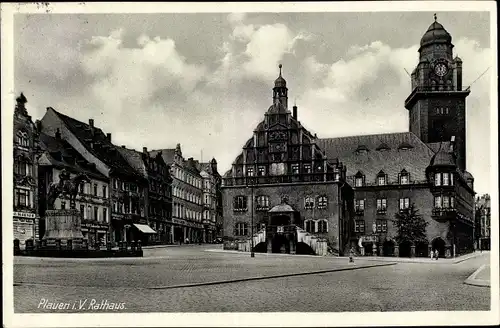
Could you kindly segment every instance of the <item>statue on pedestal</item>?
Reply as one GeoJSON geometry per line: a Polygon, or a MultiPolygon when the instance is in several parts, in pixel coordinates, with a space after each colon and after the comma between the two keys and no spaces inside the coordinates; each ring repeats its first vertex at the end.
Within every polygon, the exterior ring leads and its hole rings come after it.
{"type": "Polygon", "coordinates": [[[80,173],[75,177],[71,179],[69,172],[64,168],[59,175],[59,182],[57,183],[54,182],[50,184],[47,199],[47,207],[49,210],[53,210],[55,201],[60,195],[64,195],[69,197],[70,201],[70,209],[75,209],[76,205],[75,202],[76,198],[79,188],[80,184],[85,183],[90,183],[90,179],[88,177],[85,173],[80,173]]]}

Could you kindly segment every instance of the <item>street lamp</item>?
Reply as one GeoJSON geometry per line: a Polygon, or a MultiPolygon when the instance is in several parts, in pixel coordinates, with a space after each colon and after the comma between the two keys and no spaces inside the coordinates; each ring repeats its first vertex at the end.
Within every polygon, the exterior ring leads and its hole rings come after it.
{"type": "Polygon", "coordinates": [[[251,190],[251,257],[255,257],[254,250],[254,238],[253,240],[254,234],[254,201],[255,201],[254,197],[253,178],[253,176],[250,180],[251,190]]]}

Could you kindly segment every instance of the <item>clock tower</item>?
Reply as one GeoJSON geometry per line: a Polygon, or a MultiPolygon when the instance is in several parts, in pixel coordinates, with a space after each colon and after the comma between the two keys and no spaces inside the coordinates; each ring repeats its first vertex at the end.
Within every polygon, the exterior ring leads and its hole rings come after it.
{"type": "Polygon", "coordinates": [[[438,21],[435,14],[434,21],[423,36],[420,42],[419,55],[419,62],[411,75],[412,91],[404,103],[409,112],[409,121],[410,131],[416,135],[425,143],[450,142],[453,136],[455,140],[454,149],[458,166],[461,170],[466,171],[466,98],[470,92],[470,88],[462,89],[462,60],[458,57],[453,57],[453,50],[452,37],[438,21]]]}

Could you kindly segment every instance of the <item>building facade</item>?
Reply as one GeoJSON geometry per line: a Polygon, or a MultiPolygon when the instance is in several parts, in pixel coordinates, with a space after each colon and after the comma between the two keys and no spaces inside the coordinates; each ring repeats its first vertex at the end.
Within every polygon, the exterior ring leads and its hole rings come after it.
{"type": "Polygon", "coordinates": [[[97,170],[109,180],[109,189],[111,206],[110,223],[110,241],[113,246],[120,242],[138,241],[142,234],[140,229],[135,225],[147,225],[144,191],[147,186],[147,180],[132,168],[112,143],[110,133],[106,134],[94,124],[94,120],[90,118],[88,124],[76,120],[49,107],[41,121],[40,130],[53,138],[58,130],[62,138],[70,145],[87,161],[95,165],[97,170]]]}
{"type": "Polygon", "coordinates": [[[234,161],[231,169],[223,177],[222,190],[224,227],[223,231],[226,244],[235,240],[247,239],[256,233],[266,234],[259,244],[254,245],[256,252],[311,253],[312,245],[301,241],[298,236],[303,229],[316,238],[327,240],[333,252],[344,253],[349,241],[348,223],[352,207],[352,190],[345,180],[345,169],[341,162],[328,159],[317,143],[317,137],[304,128],[297,118],[298,107],[293,106],[293,113],[288,110],[288,90],[281,71],[273,89],[273,103],[266,112],[264,119],[255,129],[253,135],[245,144],[242,152],[234,161]]]}
{"type": "Polygon", "coordinates": [[[202,178],[197,168],[198,163],[191,158],[185,160],[179,143],[175,149],[164,149],[151,151],[151,156],[161,155],[164,161],[169,165],[172,178],[172,222],[171,239],[174,243],[185,242],[187,238],[191,242],[198,242],[202,237],[204,229],[202,221],[203,206],[202,199],[203,194],[202,185],[202,178]]]}
{"type": "Polygon", "coordinates": [[[303,129],[297,119],[297,109],[294,105],[292,114],[288,111],[286,82],[280,75],[273,90],[274,104],[269,109],[264,120],[258,127],[223,179],[224,235],[229,238],[240,236],[248,238],[249,217],[256,218],[256,223],[277,227],[267,209],[282,202],[291,205],[288,210],[293,213],[299,212],[300,219],[295,224],[320,236],[326,228],[331,248],[344,249],[354,247],[366,255],[407,256],[428,256],[431,250],[438,250],[442,256],[450,257],[473,251],[474,205],[474,178],[466,169],[466,143],[465,100],[471,89],[462,87],[462,60],[453,56],[452,37],[436,19],[420,40],[419,62],[412,74],[412,91],[404,103],[409,115],[409,132],[330,138],[317,138],[303,129]],[[399,232],[393,222],[396,214],[408,211],[412,204],[427,223],[424,240],[418,242],[407,240],[396,242],[399,232]],[[340,191],[339,183],[353,192],[353,216],[349,215],[350,195],[340,191]],[[310,174],[313,180],[305,180],[310,174]],[[301,187],[292,184],[301,182],[301,187]],[[278,184],[290,184],[285,187],[278,184]]]}
{"type": "Polygon", "coordinates": [[[217,222],[221,222],[220,203],[220,185],[221,177],[217,170],[217,162],[214,157],[209,163],[199,163],[198,169],[202,178],[203,192],[202,201],[203,199],[203,210],[202,221],[204,228],[202,236],[202,241],[212,243],[217,236],[217,222]]]}
{"type": "MultiPolygon", "coordinates": [[[[55,138],[40,132],[40,146],[43,152],[38,161],[39,201],[40,229],[40,238],[45,234],[45,212],[47,208],[47,195],[51,183],[58,183],[62,171],[68,172],[71,179],[83,174],[90,180],[82,183],[76,197],[75,208],[80,211],[82,222],[81,227],[83,236],[88,240],[90,247],[105,246],[110,238],[110,217],[111,209],[109,187],[109,179],[99,172],[94,164],[87,161],[68,143],[63,139],[60,132],[56,130],[55,138]]],[[[54,203],[54,209],[70,209],[69,196],[61,194],[54,203]]]]}
{"type": "Polygon", "coordinates": [[[27,100],[22,93],[16,100],[16,105],[14,110],[13,141],[13,184],[14,188],[13,193],[13,238],[19,240],[21,249],[25,247],[26,240],[30,239],[35,240],[39,238],[39,233],[38,229],[39,221],[37,195],[38,186],[37,171],[37,157],[39,156],[38,141],[38,132],[25,106],[27,100]]]}
{"type": "Polygon", "coordinates": [[[486,194],[481,196],[476,199],[476,222],[478,222],[476,226],[477,232],[476,231],[477,241],[477,247],[481,250],[491,250],[491,199],[490,195],[486,194]]]}
{"type": "Polygon", "coordinates": [[[133,168],[147,180],[148,187],[144,189],[146,190],[144,195],[147,220],[150,230],[140,226],[143,236],[141,240],[146,244],[163,244],[172,243],[172,200],[171,187],[172,181],[169,168],[159,153],[152,157],[145,146],[142,153],[122,146],[117,149],[133,168]]]}

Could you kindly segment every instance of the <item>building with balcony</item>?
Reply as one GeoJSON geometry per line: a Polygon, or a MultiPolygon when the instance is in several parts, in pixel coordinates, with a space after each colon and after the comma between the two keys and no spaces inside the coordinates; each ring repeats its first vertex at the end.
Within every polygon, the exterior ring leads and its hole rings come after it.
{"type": "Polygon", "coordinates": [[[450,257],[473,251],[474,201],[474,178],[466,169],[466,143],[465,100],[471,89],[462,87],[462,60],[453,56],[452,37],[436,19],[429,27],[420,42],[419,62],[412,74],[412,91],[404,103],[409,115],[409,132],[329,138],[318,138],[304,129],[297,119],[297,106],[293,107],[292,113],[288,112],[286,82],[280,74],[273,90],[274,103],[265,114],[265,119],[256,129],[223,179],[224,237],[246,239],[250,234],[250,217],[255,218],[254,231],[266,226],[266,238],[272,251],[277,226],[295,225],[286,236],[290,241],[281,240],[285,244],[294,239],[293,231],[298,231],[298,227],[322,237],[328,237],[331,248],[346,249],[353,246],[366,255],[405,256],[428,256],[430,250],[438,250],[442,256],[450,257]],[[425,241],[396,243],[397,232],[393,222],[396,213],[408,210],[412,203],[427,223],[425,241]],[[289,214],[275,221],[276,211],[284,211],[289,214]],[[351,217],[350,213],[351,187],[353,192],[351,217]]]}
{"type": "Polygon", "coordinates": [[[221,228],[222,216],[221,195],[220,191],[221,181],[221,177],[217,170],[217,162],[214,157],[209,163],[199,163],[198,169],[202,178],[203,194],[202,198],[203,206],[202,222],[204,227],[202,240],[205,242],[212,242],[218,235],[217,227],[221,228]]]}
{"type": "Polygon", "coordinates": [[[481,250],[491,250],[491,199],[490,195],[486,194],[481,196],[476,199],[476,229],[477,247],[481,250]]]}
{"type": "Polygon", "coordinates": [[[170,167],[170,171],[172,178],[172,221],[171,240],[174,242],[183,242],[187,239],[191,242],[196,242],[200,241],[203,235],[204,228],[202,216],[203,214],[203,193],[202,178],[198,169],[199,163],[192,158],[184,159],[180,144],[177,144],[176,149],[170,149],[154,150],[150,152],[151,156],[156,156],[160,153],[166,163],[170,167]]]}
{"type": "Polygon", "coordinates": [[[142,236],[140,237],[144,244],[165,244],[172,243],[172,197],[171,190],[172,179],[170,175],[170,169],[158,152],[155,156],[152,156],[145,146],[141,152],[129,149],[123,145],[117,149],[133,168],[147,180],[148,186],[144,191],[145,205],[148,226],[134,224],[134,226],[142,236]]]}
{"type": "Polygon", "coordinates": [[[13,141],[13,184],[14,188],[13,193],[13,238],[19,240],[21,248],[24,248],[26,240],[31,239],[34,241],[40,237],[38,229],[39,222],[37,193],[38,189],[37,168],[37,159],[39,155],[38,142],[38,132],[25,106],[27,100],[22,93],[16,100],[16,105],[14,110],[13,141]]]}
{"type": "MultiPolygon", "coordinates": [[[[60,175],[63,170],[69,173],[71,178],[84,174],[90,181],[80,185],[76,199],[75,208],[80,211],[82,222],[81,226],[83,236],[88,240],[88,244],[92,247],[99,245],[105,246],[110,238],[110,217],[111,209],[109,179],[98,171],[95,164],[87,161],[68,143],[63,139],[60,132],[56,130],[55,137],[40,132],[40,146],[43,152],[38,161],[39,201],[40,229],[40,238],[45,234],[45,212],[47,208],[47,197],[49,188],[52,183],[58,183],[60,175]]],[[[61,194],[54,203],[54,209],[70,209],[69,196],[61,194]]]]}
{"type": "Polygon", "coordinates": [[[144,191],[147,186],[147,180],[140,174],[135,171],[111,142],[111,133],[105,134],[101,129],[94,125],[94,120],[90,118],[87,124],[63,114],[50,107],[49,106],[40,124],[41,131],[50,136],[55,137],[57,132],[61,134],[61,137],[87,161],[94,164],[97,170],[109,180],[109,192],[111,205],[110,220],[111,231],[110,236],[110,242],[114,245],[121,241],[127,242],[140,240],[141,234],[133,225],[147,225],[144,191]]]}

